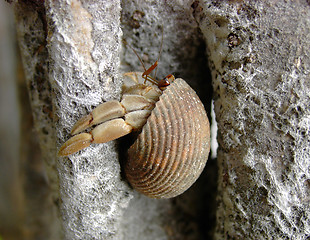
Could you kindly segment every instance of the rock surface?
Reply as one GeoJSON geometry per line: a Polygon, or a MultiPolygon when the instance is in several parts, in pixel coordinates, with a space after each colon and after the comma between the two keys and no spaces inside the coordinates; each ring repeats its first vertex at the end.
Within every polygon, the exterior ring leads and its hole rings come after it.
{"type": "Polygon", "coordinates": [[[23,18],[17,18],[17,28],[35,123],[51,187],[51,199],[61,211],[64,239],[212,239],[268,239],[272,238],[293,239],[306,239],[309,235],[310,138],[309,79],[309,46],[310,6],[307,1],[189,1],[125,1],[56,1],[46,0],[45,7],[33,5],[33,12],[24,10],[19,3],[15,5],[17,14],[24,14],[23,18]],[[159,55],[163,33],[163,41],[157,76],[161,78],[171,73],[186,80],[197,92],[210,113],[212,91],[207,59],[212,76],[213,94],[218,131],[218,168],[213,160],[209,160],[204,173],[195,185],[183,195],[171,200],[156,200],[147,198],[132,190],[122,177],[119,157],[127,150],[115,142],[94,145],[67,158],[56,158],[57,149],[70,135],[70,129],[77,120],[103,101],[119,99],[122,82],[121,72],[143,70],[141,64],[131,49],[122,45],[122,37],[139,53],[147,68],[154,63],[159,55]]]}
{"type": "Polygon", "coordinates": [[[213,83],[216,119],[218,123],[218,139],[219,145],[218,158],[219,174],[217,223],[215,239],[307,239],[310,235],[309,194],[310,170],[310,110],[309,106],[310,94],[310,27],[310,1],[237,1],[233,2],[209,1],[197,1],[195,7],[195,15],[206,40],[213,83]]]}

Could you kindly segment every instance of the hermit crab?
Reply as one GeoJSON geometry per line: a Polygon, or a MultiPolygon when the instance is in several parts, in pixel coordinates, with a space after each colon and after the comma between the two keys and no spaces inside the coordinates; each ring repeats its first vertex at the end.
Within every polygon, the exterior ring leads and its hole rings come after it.
{"type": "Polygon", "coordinates": [[[206,163],[210,149],[210,130],[208,118],[203,105],[194,90],[181,78],[176,79],[170,74],[161,80],[151,77],[150,73],[157,67],[157,61],[148,69],[144,68],[145,72],[132,72],[124,74],[124,83],[121,101],[111,101],[100,104],[89,114],[81,118],[73,127],[71,131],[72,137],[62,145],[59,151],[59,156],[67,156],[87,147],[92,143],[104,143],[121,137],[134,131],[139,133],[133,144],[128,149],[127,160],[124,166],[125,175],[131,186],[140,192],[152,198],[172,198],[186,191],[197,179],[201,173],[206,163]],[[80,133],[94,126],[89,132],[80,133]]]}

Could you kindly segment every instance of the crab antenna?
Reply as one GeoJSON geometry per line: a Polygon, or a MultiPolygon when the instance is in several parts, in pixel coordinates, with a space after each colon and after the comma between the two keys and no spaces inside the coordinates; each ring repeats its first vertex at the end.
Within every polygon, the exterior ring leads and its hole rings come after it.
{"type": "Polygon", "coordinates": [[[127,40],[123,40],[123,43],[132,49],[135,54],[138,58],[144,69],[144,71],[147,71],[145,66],[142,60],[135,50],[134,49],[134,48],[129,45],[126,41],[127,40]]]}
{"type": "MultiPolygon", "coordinates": [[[[163,26],[162,29],[162,35],[160,49],[158,59],[157,58],[156,62],[160,62],[159,61],[161,55],[163,43],[163,26]]],[[[155,70],[154,78],[156,79],[157,71],[157,67],[155,70]]]]}

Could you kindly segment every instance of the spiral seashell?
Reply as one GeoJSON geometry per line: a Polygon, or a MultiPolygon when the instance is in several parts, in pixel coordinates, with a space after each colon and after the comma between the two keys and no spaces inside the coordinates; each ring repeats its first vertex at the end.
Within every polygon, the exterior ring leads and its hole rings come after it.
{"type": "Polygon", "coordinates": [[[132,146],[128,149],[128,159],[125,165],[125,174],[130,184],[138,191],[152,198],[169,198],[177,196],[187,190],[197,179],[201,173],[207,161],[210,148],[210,131],[209,122],[203,105],[194,90],[183,80],[178,78],[164,91],[148,119],[141,132],[132,146]]]}

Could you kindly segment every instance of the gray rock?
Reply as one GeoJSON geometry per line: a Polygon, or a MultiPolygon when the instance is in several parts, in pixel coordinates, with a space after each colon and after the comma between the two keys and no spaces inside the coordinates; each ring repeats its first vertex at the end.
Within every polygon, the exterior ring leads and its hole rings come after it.
{"type": "Polygon", "coordinates": [[[17,29],[36,128],[51,187],[50,196],[61,214],[64,239],[210,239],[261,239],[281,238],[290,239],[306,239],[309,234],[309,114],[309,3],[305,1],[275,1],[271,2],[243,1],[167,1],[163,2],[143,1],[70,1],[45,1],[46,12],[37,6],[31,11],[16,3],[17,29]],[[121,43],[124,38],[142,58],[147,68],[159,57],[162,35],[163,41],[157,76],[161,78],[171,73],[186,80],[197,92],[209,112],[213,86],[213,96],[218,127],[218,170],[214,160],[210,160],[199,181],[186,193],[172,200],[156,200],[147,198],[134,191],[122,177],[119,155],[127,150],[115,142],[95,145],[66,158],[57,158],[57,148],[70,137],[70,129],[77,120],[102,102],[120,98],[123,72],[144,70],[132,50],[121,43]],[[211,82],[209,68],[212,76],[211,82]]]}

